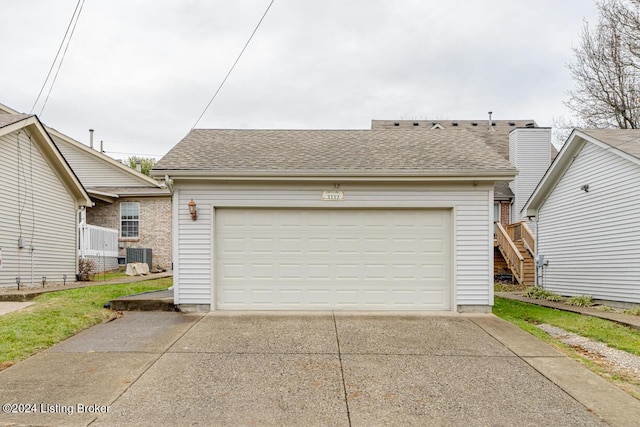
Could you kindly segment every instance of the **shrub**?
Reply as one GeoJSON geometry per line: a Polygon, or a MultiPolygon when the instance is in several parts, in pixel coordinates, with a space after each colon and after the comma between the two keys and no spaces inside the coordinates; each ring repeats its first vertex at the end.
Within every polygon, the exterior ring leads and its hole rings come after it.
{"type": "Polygon", "coordinates": [[[97,269],[95,261],[91,259],[81,258],[78,261],[78,279],[84,281],[91,280],[91,276],[95,274],[96,269],[97,269]]]}
{"type": "Polygon", "coordinates": [[[594,305],[593,298],[592,296],[588,295],[578,295],[580,296],[576,296],[566,299],[565,303],[569,305],[584,307],[589,307],[594,305]]]}
{"type": "Polygon", "coordinates": [[[559,295],[552,292],[544,289],[538,286],[535,286],[527,288],[522,295],[529,298],[537,299],[553,301],[561,301],[563,298],[559,295]]]}

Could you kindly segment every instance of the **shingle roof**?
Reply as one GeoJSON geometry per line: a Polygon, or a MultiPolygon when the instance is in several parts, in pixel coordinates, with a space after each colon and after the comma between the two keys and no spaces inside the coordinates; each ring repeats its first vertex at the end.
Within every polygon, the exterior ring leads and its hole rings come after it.
{"type": "Polygon", "coordinates": [[[16,123],[32,116],[33,115],[27,114],[0,114],[0,128],[16,123]]]}
{"type": "Polygon", "coordinates": [[[235,174],[264,172],[268,174],[287,173],[316,174],[326,173],[371,174],[386,174],[455,176],[481,174],[515,175],[515,168],[471,132],[399,132],[391,130],[220,130],[194,129],[154,166],[154,171],[158,173],[169,170],[207,172],[212,174],[231,173],[235,174]]]}
{"type": "MultiPolygon", "coordinates": [[[[534,120],[493,120],[490,128],[488,119],[482,120],[372,120],[371,125],[373,129],[391,129],[396,130],[431,131],[451,130],[465,130],[471,132],[482,138],[484,142],[508,160],[509,158],[509,133],[517,128],[538,127],[534,120]]],[[[558,153],[552,148],[553,156],[558,153]]]]}
{"type": "Polygon", "coordinates": [[[579,129],[579,131],[596,139],[613,147],[630,155],[640,159],[640,129],[579,129]]]}

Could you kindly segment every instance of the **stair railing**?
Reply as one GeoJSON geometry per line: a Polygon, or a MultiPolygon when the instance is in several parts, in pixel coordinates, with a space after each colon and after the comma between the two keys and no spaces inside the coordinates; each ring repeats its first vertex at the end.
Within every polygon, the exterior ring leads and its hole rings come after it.
{"type": "Polygon", "coordinates": [[[521,234],[522,240],[526,249],[535,257],[535,250],[536,246],[535,241],[535,235],[525,222],[521,222],[521,234]]]}
{"type": "Polygon", "coordinates": [[[496,239],[498,243],[498,246],[510,269],[513,273],[518,283],[523,283],[524,277],[524,258],[513,242],[513,241],[503,226],[498,222],[496,222],[496,239]]]}

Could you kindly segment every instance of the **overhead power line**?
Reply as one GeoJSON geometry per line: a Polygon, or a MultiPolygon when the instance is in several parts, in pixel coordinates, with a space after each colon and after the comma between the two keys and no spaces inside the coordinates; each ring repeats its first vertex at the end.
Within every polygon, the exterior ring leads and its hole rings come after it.
{"type": "Polygon", "coordinates": [[[192,130],[196,127],[220,91],[248,46],[264,19],[275,0],[271,0],[268,6],[247,41],[233,64],[219,86],[201,114],[191,129],[192,130]]]}
{"type": "Polygon", "coordinates": [[[70,20],[62,40],[44,82],[34,103],[30,111],[30,115],[35,108],[48,82],[56,63],[59,63],[39,114],[41,117],[48,100],[64,59],[84,5],[84,0],[78,0],[72,16],[70,20]],[[62,50],[62,56],[59,56],[62,50]],[[58,62],[58,57],[60,57],[60,61],[58,62]],[[62,49],[64,45],[64,52],[62,49]]]}

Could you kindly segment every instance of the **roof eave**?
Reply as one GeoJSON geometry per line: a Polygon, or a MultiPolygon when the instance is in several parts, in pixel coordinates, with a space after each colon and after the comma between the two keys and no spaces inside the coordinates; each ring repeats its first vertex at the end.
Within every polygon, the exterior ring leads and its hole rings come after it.
{"type": "Polygon", "coordinates": [[[222,180],[253,180],[257,179],[272,180],[294,180],[298,179],[315,180],[322,180],[330,178],[338,178],[348,180],[389,181],[473,181],[477,180],[488,181],[494,181],[513,180],[518,173],[514,170],[504,170],[470,171],[453,173],[449,171],[436,172],[400,171],[369,171],[365,172],[359,171],[269,171],[213,171],[191,170],[155,170],[151,172],[155,176],[168,176],[173,179],[222,180]]]}
{"type": "Polygon", "coordinates": [[[577,152],[581,149],[588,140],[593,139],[576,129],[574,129],[561,149],[539,182],[531,195],[520,212],[529,217],[537,217],[540,208],[544,203],[557,184],[559,179],[562,177],[573,161],[577,152]]]}
{"type": "Polygon", "coordinates": [[[73,171],[47,131],[45,127],[35,115],[33,115],[2,128],[2,135],[8,134],[23,129],[33,129],[37,130],[38,139],[34,142],[39,145],[43,156],[47,158],[50,165],[61,181],[73,196],[78,206],[90,207],[94,205],[86,190],[73,171]]]}

